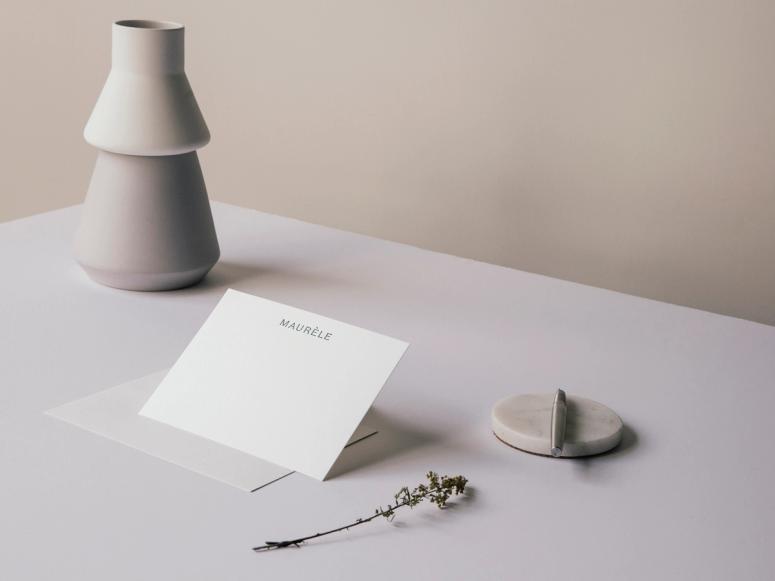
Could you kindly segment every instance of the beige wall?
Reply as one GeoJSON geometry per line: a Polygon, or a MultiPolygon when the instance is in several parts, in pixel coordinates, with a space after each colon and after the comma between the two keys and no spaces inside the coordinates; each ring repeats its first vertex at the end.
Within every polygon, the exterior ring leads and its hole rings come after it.
{"type": "Polygon", "coordinates": [[[764,1],[597,1],[429,2],[425,1],[157,2],[22,2],[4,5],[0,52],[3,137],[0,141],[0,221],[80,202],[87,185],[95,154],[82,140],[81,131],[109,67],[110,21],[119,18],[165,18],[187,24],[188,72],[214,138],[201,155],[212,198],[518,268],[775,324],[775,3],[764,1]]]}

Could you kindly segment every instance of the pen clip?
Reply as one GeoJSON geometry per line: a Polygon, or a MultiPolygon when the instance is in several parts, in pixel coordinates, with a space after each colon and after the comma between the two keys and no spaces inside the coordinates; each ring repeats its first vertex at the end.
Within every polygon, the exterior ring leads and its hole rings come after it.
{"type": "Polygon", "coordinates": [[[564,390],[558,389],[553,402],[551,417],[551,440],[550,444],[551,450],[552,457],[561,457],[565,441],[566,422],[567,412],[566,394],[564,390]]]}

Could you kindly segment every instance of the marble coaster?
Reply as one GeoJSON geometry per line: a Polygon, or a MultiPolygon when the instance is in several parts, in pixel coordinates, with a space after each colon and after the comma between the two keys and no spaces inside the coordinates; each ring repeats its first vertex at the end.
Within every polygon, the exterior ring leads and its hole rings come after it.
{"type": "MultiPolygon", "coordinates": [[[[536,454],[551,456],[551,431],[554,394],[526,394],[509,397],[496,404],[492,411],[492,429],[496,436],[505,443],[521,450],[536,454]]],[[[604,405],[589,399],[572,395],[567,395],[567,418],[564,443],[561,457],[578,457],[598,454],[608,451],[620,443],[623,430],[623,422],[614,411],[604,405]]]]}
{"type": "MultiPolygon", "coordinates": [[[[163,370],[46,411],[46,414],[174,464],[249,492],[256,491],[293,473],[293,471],[191,433],[139,415],[139,411],[154,391],[168,370],[163,370]]],[[[348,446],[376,434],[376,430],[360,425],[350,439],[348,446]]]]}

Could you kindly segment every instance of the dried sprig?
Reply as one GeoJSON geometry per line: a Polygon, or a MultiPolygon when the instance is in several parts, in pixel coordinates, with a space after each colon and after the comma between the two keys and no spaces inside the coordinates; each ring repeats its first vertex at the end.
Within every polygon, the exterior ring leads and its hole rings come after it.
{"type": "Polygon", "coordinates": [[[353,527],[367,523],[379,517],[384,517],[390,521],[394,518],[396,510],[405,507],[412,508],[427,499],[439,508],[444,508],[448,500],[451,496],[464,493],[467,482],[466,478],[460,475],[456,476],[441,476],[430,470],[426,475],[428,483],[419,485],[411,490],[406,486],[401,488],[394,496],[394,504],[388,504],[386,508],[380,507],[376,508],[374,514],[368,517],[356,519],[353,523],[315,534],[284,541],[266,541],[264,545],[253,547],[254,551],[259,552],[290,547],[298,547],[306,541],[334,533],[347,530],[353,527]]]}

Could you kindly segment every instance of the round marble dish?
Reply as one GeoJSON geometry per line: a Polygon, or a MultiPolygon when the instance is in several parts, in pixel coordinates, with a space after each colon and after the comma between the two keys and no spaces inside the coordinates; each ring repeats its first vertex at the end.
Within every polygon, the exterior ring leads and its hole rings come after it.
{"type": "MultiPolygon", "coordinates": [[[[551,456],[551,419],[554,394],[527,394],[509,397],[497,403],[492,410],[492,428],[496,436],[505,443],[521,450],[537,454],[551,456]]],[[[623,423],[617,414],[603,404],[579,396],[568,395],[565,440],[560,457],[578,457],[599,454],[607,451],[620,444],[623,428],[623,423]]]]}

